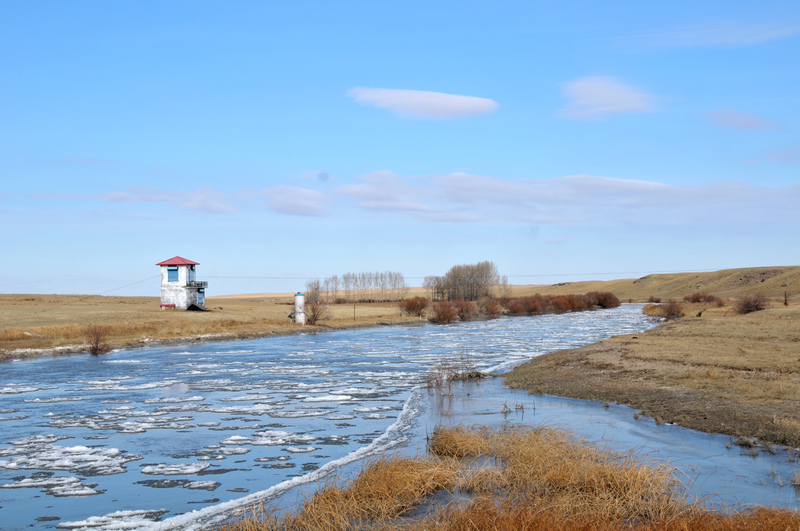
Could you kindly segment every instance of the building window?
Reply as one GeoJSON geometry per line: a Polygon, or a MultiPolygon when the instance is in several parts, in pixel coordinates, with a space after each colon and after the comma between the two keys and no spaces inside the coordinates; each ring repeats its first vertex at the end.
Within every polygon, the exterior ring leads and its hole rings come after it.
{"type": "Polygon", "coordinates": [[[178,267],[176,266],[169,266],[167,267],[168,273],[168,281],[173,282],[177,282],[179,278],[178,271],[178,267]]]}

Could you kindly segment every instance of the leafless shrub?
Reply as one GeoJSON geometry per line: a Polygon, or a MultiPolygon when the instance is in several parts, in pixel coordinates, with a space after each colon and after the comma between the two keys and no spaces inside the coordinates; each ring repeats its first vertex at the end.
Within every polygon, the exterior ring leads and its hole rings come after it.
{"type": "Polygon", "coordinates": [[[621,302],[617,296],[610,292],[592,292],[586,295],[592,297],[596,299],[596,305],[602,308],[615,308],[620,306],[621,302]]]}
{"type": "Polygon", "coordinates": [[[684,296],[683,301],[691,303],[708,303],[715,304],[720,307],[724,302],[721,298],[715,295],[707,293],[700,292],[696,292],[690,295],[684,296]]]}
{"type": "Polygon", "coordinates": [[[307,324],[314,325],[328,317],[329,306],[322,302],[310,302],[305,304],[305,315],[307,324]]]}
{"type": "Polygon", "coordinates": [[[105,326],[92,324],[87,326],[85,332],[86,339],[89,345],[89,350],[92,355],[98,355],[107,353],[111,349],[107,342],[108,332],[108,327],[105,326]]]}
{"type": "Polygon", "coordinates": [[[480,314],[490,318],[499,316],[501,314],[501,310],[500,305],[497,300],[493,297],[489,295],[485,295],[479,299],[478,304],[478,309],[480,314]]]}
{"type": "Polygon", "coordinates": [[[412,298],[401,300],[398,305],[404,314],[416,316],[422,318],[430,303],[427,298],[418,296],[412,297],[412,298]]]}
{"type": "Polygon", "coordinates": [[[677,319],[683,316],[683,312],[682,305],[673,299],[669,299],[667,302],[662,305],[662,316],[667,320],[677,319]]]}
{"type": "Polygon", "coordinates": [[[458,316],[461,321],[465,321],[469,319],[473,318],[477,316],[477,305],[473,302],[462,299],[457,299],[452,301],[453,306],[455,307],[458,313],[458,316]]]}
{"type": "Polygon", "coordinates": [[[754,295],[750,295],[742,297],[738,300],[734,306],[734,311],[739,314],[745,314],[757,311],[763,310],[767,307],[768,301],[767,297],[762,294],[758,294],[754,295]]]}
{"type": "Polygon", "coordinates": [[[660,297],[656,297],[652,295],[651,294],[647,301],[650,303],[661,303],[661,299],[660,297]]]}
{"type": "Polygon", "coordinates": [[[450,323],[458,319],[459,313],[457,308],[449,301],[439,301],[432,304],[432,315],[429,319],[435,323],[444,324],[450,323]]]}

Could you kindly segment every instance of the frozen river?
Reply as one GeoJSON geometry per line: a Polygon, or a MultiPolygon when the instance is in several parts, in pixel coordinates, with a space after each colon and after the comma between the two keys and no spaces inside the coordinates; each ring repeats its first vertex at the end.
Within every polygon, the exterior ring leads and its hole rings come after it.
{"type": "MultiPolygon", "coordinates": [[[[255,499],[273,499],[295,487],[357,463],[363,457],[393,448],[415,449],[438,414],[427,393],[415,389],[438,362],[470,359],[478,370],[496,371],[545,352],[585,345],[614,335],[642,331],[655,325],[636,304],[616,309],[526,318],[509,318],[444,326],[392,327],[280,337],[221,343],[203,343],[113,352],[100,358],[85,355],[0,364],[0,520],[3,529],[169,529],[198,527],[255,499]]],[[[714,437],[683,430],[669,436],[669,430],[632,421],[630,410],[614,407],[597,413],[589,403],[540,400],[536,410],[539,419],[593,424],[577,420],[574,413],[589,406],[589,418],[605,415],[599,439],[619,430],[621,442],[636,446],[663,439],[667,448],[689,437],[714,437]]],[[[499,418],[499,407],[488,398],[479,404],[463,401],[448,406],[448,415],[461,421],[482,422],[469,416],[490,406],[499,418]]],[[[496,384],[479,384],[491,390],[495,401],[508,399],[513,393],[496,384]]],[[[796,495],[778,495],[778,503],[796,504],[796,495]]],[[[473,396],[460,386],[457,396],[473,396]]],[[[765,497],[776,491],[771,487],[757,496],[765,497]]],[[[785,476],[791,472],[785,465],[777,465],[785,476]]],[[[766,462],[756,469],[777,466],[766,462]]]]}

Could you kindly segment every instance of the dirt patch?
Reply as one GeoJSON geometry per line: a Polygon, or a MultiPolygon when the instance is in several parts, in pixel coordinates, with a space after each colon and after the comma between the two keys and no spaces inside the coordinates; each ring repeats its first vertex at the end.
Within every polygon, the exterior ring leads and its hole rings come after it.
{"type": "Polygon", "coordinates": [[[667,323],[643,334],[620,336],[584,348],[542,355],[506,374],[506,385],[536,393],[626,404],[661,422],[673,423],[697,430],[746,437],[792,446],[800,446],[800,326],[800,308],[777,306],[772,309],[741,316],[721,309],[699,317],[687,318],[667,323]]]}

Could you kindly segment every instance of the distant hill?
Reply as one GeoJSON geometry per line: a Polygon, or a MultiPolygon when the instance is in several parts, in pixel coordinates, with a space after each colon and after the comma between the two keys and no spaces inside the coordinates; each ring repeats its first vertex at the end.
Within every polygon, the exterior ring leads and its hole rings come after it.
{"type": "Polygon", "coordinates": [[[725,297],[734,297],[743,295],[760,293],[769,297],[782,299],[786,291],[792,299],[800,297],[800,266],[787,266],[783,267],[766,267],[731,269],[713,272],[691,273],[657,274],[648,275],[637,279],[624,279],[605,281],[568,282],[550,285],[514,286],[513,295],[586,293],[592,291],[611,291],[623,300],[645,301],[652,296],[664,299],[673,298],[679,299],[686,295],[697,292],[703,292],[725,297]]]}

